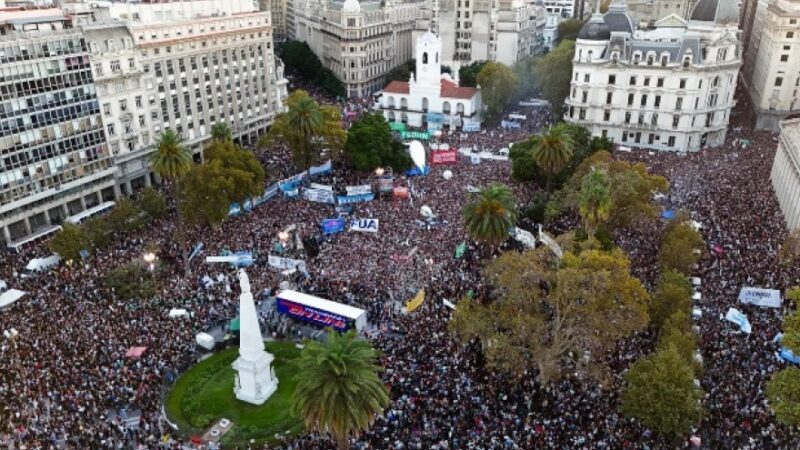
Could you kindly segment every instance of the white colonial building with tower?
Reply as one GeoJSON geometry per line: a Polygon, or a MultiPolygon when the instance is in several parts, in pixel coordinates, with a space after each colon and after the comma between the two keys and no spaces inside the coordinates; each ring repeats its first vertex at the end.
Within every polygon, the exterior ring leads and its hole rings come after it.
{"type": "Polygon", "coordinates": [[[416,40],[416,73],[411,75],[409,82],[392,81],[384,89],[379,101],[379,109],[389,122],[401,122],[413,127],[421,127],[431,129],[438,129],[442,126],[461,127],[467,124],[480,124],[481,100],[479,88],[462,87],[448,74],[442,74],[441,69],[442,44],[440,38],[429,31],[416,40]]]}
{"type": "Polygon", "coordinates": [[[614,0],[606,14],[595,13],[580,31],[576,44],[570,95],[566,101],[565,120],[585,126],[596,136],[605,136],[622,145],[659,150],[685,152],[722,144],[725,139],[731,111],[735,103],[734,96],[741,59],[738,32],[739,8],[736,0],[699,0],[687,20],[672,14],[656,22],[654,29],[637,30],[623,0],[614,0]]]}

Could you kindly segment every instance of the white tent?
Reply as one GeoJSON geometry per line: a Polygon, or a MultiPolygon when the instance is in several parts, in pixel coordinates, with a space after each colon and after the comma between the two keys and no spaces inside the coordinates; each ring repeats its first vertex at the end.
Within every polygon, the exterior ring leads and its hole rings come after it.
{"type": "Polygon", "coordinates": [[[419,141],[415,140],[407,143],[408,149],[410,156],[416,167],[421,169],[425,167],[426,163],[426,155],[425,150],[423,144],[419,141]]]}
{"type": "Polygon", "coordinates": [[[212,350],[215,345],[215,340],[213,336],[207,333],[201,332],[196,335],[196,344],[199,346],[204,348],[208,350],[212,350]]]}
{"type": "Polygon", "coordinates": [[[35,258],[29,261],[25,268],[30,271],[40,271],[51,267],[57,265],[61,258],[56,254],[54,254],[45,258],[35,258]]]}
{"type": "Polygon", "coordinates": [[[7,307],[14,303],[25,295],[26,295],[26,292],[14,289],[11,289],[1,294],[0,295],[0,309],[7,307]]]}
{"type": "Polygon", "coordinates": [[[180,309],[174,308],[170,310],[169,314],[169,318],[189,317],[189,312],[185,309],[180,309]]]}

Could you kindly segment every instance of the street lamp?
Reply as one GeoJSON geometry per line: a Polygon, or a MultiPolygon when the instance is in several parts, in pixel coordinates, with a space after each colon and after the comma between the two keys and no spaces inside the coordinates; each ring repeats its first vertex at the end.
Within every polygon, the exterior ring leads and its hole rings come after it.
{"type": "Polygon", "coordinates": [[[377,167],[379,168],[375,169],[375,173],[377,177],[380,177],[384,175],[385,171],[382,167],[377,167]]]}

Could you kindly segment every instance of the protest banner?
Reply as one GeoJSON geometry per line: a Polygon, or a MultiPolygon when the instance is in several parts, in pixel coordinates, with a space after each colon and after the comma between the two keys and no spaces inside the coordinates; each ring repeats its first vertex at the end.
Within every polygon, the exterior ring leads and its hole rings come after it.
{"type": "Polygon", "coordinates": [[[350,224],[350,231],[357,231],[374,233],[378,232],[379,223],[379,219],[353,219],[350,224]]]}
{"type": "Polygon", "coordinates": [[[448,150],[442,150],[432,151],[430,154],[430,165],[445,164],[451,164],[458,163],[458,151],[455,149],[450,149],[448,150]]]}
{"type": "Polygon", "coordinates": [[[370,194],[351,195],[341,196],[337,196],[337,203],[341,205],[370,201],[374,200],[374,194],[370,193],[370,194]]]}
{"type": "Polygon", "coordinates": [[[738,309],[730,307],[725,316],[725,319],[739,326],[740,330],[745,333],[750,334],[752,331],[751,325],[746,315],[741,312],[738,309]]]}
{"type": "Polygon", "coordinates": [[[393,187],[394,177],[390,176],[384,176],[379,179],[379,191],[382,193],[386,193],[391,192],[393,187]]]}
{"type": "Polygon", "coordinates": [[[772,289],[767,289],[748,287],[743,287],[740,291],[738,298],[741,303],[764,307],[778,308],[782,308],[782,301],[780,291],[772,289]]]}
{"type": "Polygon", "coordinates": [[[309,168],[308,173],[310,176],[314,176],[322,174],[329,173],[332,171],[332,163],[330,159],[324,163],[318,166],[313,166],[309,168]]]}
{"type": "Polygon", "coordinates": [[[268,257],[268,264],[273,267],[280,270],[291,269],[296,269],[304,273],[307,273],[306,261],[270,255],[268,257]]]}
{"type": "Polygon", "coordinates": [[[323,234],[331,234],[340,232],[344,231],[345,225],[345,220],[338,218],[336,219],[324,219],[321,224],[323,234]]]}
{"type": "Polygon", "coordinates": [[[334,196],[333,192],[328,190],[322,189],[313,189],[309,188],[304,190],[303,195],[306,200],[314,202],[330,204],[334,204],[335,202],[334,196]]]}
{"type": "Polygon", "coordinates": [[[348,196],[356,195],[371,194],[372,192],[372,187],[369,185],[360,185],[358,186],[346,186],[345,189],[348,196]]]}
{"type": "Polygon", "coordinates": [[[405,187],[397,187],[393,189],[393,197],[396,199],[405,199],[409,197],[409,189],[405,187]]]}
{"type": "Polygon", "coordinates": [[[425,289],[420,289],[416,295],[406,303],[405,310],[409,313],[414,311],[420,307],[423,303],[425,299],[425,289]]]}

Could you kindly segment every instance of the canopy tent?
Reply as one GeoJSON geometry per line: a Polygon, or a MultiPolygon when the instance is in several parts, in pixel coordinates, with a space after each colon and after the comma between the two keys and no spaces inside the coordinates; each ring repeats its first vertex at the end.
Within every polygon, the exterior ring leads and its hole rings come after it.
{"type": "Polygon", "coordinates": [[[29,261],[25,268],[30,271],[38,271],[46,269],[53,266],[57,265],[60,260],[60,256],[54,254],[45,258],[35,258],[29,261]]]}
{"type": "Polygon", "coordinates": [[[0,310],[14,303],[24,296],[27,292],[15,289],[11,289],[0,294],[0,310]]]}
{"type": "Polygon", "coordinates": [[[169,318],[189,317],[189,312],[185,309],[179,308],[174,308],[170,310],[169,314],[169,318]]]}
{"type": "Polygon", "coordinates": [[[212,350],[215,345],[215,340],[213,336],[205,332],[201,332],[196,335],[196,344],[199,346],[208,350],[212,350]]]}
{"type": "Polygon", "coordinates": [[[137,359],[141,358],[145,351],[146,351],[147,347],[139,346],[135,347],[132,347],[125,353],[125,357],[128,358],[133,359],[137,359]]]}

